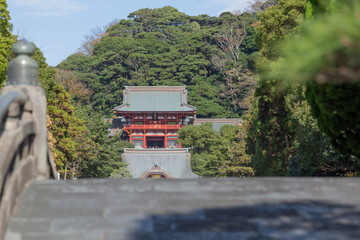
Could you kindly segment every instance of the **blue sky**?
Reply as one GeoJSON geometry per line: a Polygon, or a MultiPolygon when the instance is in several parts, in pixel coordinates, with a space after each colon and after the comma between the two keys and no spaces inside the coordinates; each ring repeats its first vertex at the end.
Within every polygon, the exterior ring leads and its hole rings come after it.
{"type": "Polygon", "coordinates": [[[71,54],[77,51],[84,39],[84,36],[90,33],[92,29],[103,26],[115,19],[122,19],[127,18],[128,14],[142,8],[157,8],[165,6],[172,6],[176,8],[180,11],[192,16],[203,14],[211,16],[216,16],[225,11],[239,10],[244,11],[247,6],[248,0],[100,0],[7,0],[11,18],[11,22],[14,26],[13,33],[18,35],[22,38],[32,41],[43,51],[49,65],[55,66],[71,54]]]}

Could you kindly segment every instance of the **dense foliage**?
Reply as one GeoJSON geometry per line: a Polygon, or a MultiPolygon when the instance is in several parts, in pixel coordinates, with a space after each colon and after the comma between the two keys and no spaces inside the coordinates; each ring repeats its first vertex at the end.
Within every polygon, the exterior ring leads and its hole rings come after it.
{"type": "Polygon", "coordinates": [[[133,144],[126,141],[122,141],[120,138],[120,133],[111,138],[107,136],[110,126],[110,122],[105,122],[102,116],[84,109],[80,109],[75,113],[79,118],[83,119],[90,133],[89,137],[94,143],[94,147],[88,151],[92,157],[87,159],[84,163],[81,177],[95,177],[99,178],[108,177],[132,177],[126,168],[126,164],[121,161],[121,155],[123,152],[124,148],[134,148],[133,144]]]}
{"type": "MultiPolygon", "coordinates": [[[[189,92],[189,103],[199,108],[198,117],[237,117],[248,113],[251,92],[256,86],[251,110],[241,131],[226,136],[213,130],[208,126],[190,126],[179,131],[180,142],[183,146],[192,148],[192,157],[193,171],[202,176],[239,176],[256,174],[261,176],[267,175],[345,175],[357,171],[357,162],[355,158],[337,153],[332,149],[329,139],[319,130],[324,130],[320,122],[320,129],[311,113],[315,108],[308,105],[306,98],[311,103],[308,85],[305,97],[305,87],[299,86],[284,87],[281,74],[285,71],[276,67],[279,62],[292,65],[293,59],[283,60],[286,54],[282,50],[285,41],[290,42],[289,46],[292,50],[301,49],[293,56],[314,57],[315,53],[304,55],[302,45],[309,41],[297,41],[296,34],[302,32],[306,8],[307,18],[315,13],[330,9],[326,2],[299,0],[279,0],[275,1],[253,1],[249,12],[238,14],[226,12],[217,17],[202,15],[196,17],[188,16],[171,7],[156,9],[141,9],[130,14],[128,18],[113,24],[102,34],[98,34],[98,39],[91,41],[91,52],[74,54],[58,66],[64,70],[73,72],[78,80],[86,86],[91,97],[88,103],[81,101],[80,107],[87,106],[104,114],[110,113],[112,107],[121,103],[121,92],[124,85],[187,85],[189,92]],[[254,73],[259,72],[259,80],[256,85],[254,73]]],[[[310,72],[302,70],[300,75],[294,71],[287,76],[302,76],[310,72]]],[[[320,103],[315,98],[325,98],[315,90],[313,102],[320,103]]],[[[302,64],[312,64],[313,69],[321,63],[309,62],[305,58],[302,64]]],[[[320,41],[315,35],[310,37],[313,45],[320,41]]],[[[321,30],[313,28],[313,33],[321,34],[321,30]]],[[[329,40],[335,33],[327,32],[329,40]]],[[[348,25],[348,32],[352,33],[352,27],[348,25]]],[[[333,126],[342,125],[335,121],[333,126]]],[[[330,121],[328,116],[323,122],[330,121]]],[[[356,55],[356,51],[348,53],[356,55]]]]}
{"type": "Polygon", "coordinates": [[[360,4],[352,4],[352,9],[345,7],[339,8],[331,14],[323,15],[319,13],[317,19],[309,22],[305,25],[301,33],[301,40],[292,41],[287,44],[285,52],[285,57],[290,64],[286,64],[283,68],[287,77],[294,81],[305,82],[307,86],[306,94],[313,116],[317,119],[319,127],[329,138],[333,147],[341,153],[347,155],[352,154],[360,158],[360,116],[358,110],[360,106],[360,95],[359,54],[360,47],[359,43],[360,37],[358,29],[360,25],[359,19],[355,17],[360,13],[360,4]],[[306,52],[310,54],[298,54],[306,52]]]}
{"type": "MultiPolygon", "coordinates": [[[[261,72],[260,79],[257,86],[253,107],[248,117],[247,149],[248,153],[252,155],[252,163],[257,175],[286,175],[288,162],[291,156],[293,149],[292,143],[294,134],[289,123],[289,109],[287,108],[285,98],[287,94],[287,90],[281,90],[281,84],[278,79],[269,77],[261,72]]],[[[276,44],[281,40],[286,39],[291,33],[295,32],[299,29],[298,25],[305,11],[306,0],[279,0],[277,5],[269,7],[263,12],[259,14],[260,23],[256,29],[256,36],[261,48],[259,61],[261,65],[260,71],[262,71],[262,65],[268,65],[279,57],[279,51],[276,44]]]]}
{"type": "Polygon", "coordinates": [[[178,142],[184,147],[189,147],[192,154],[192,168],[193,172],[201,176],[207,177],[214,176],[250,176],[254,174],[253,170],[250,166],[250,156],[245,153],[245,143],[244,128],[239,128],[238,126],[226,125],[222,126],[219,133],[214,130],[211,123],[207,123],[199,126],[188,126],[184,127],[178,131],[179,137],[180,138],[178,142]]]}
{"type": "Polygon", "coordinates": [[[358,162],[354,157],[343,156],[332,148],[328,138],[319,128],[316,119],[312,118],[310,107],[307,103],[305,95],[304,86],[299,86],[293,88],[291,93],[287,97],[287,104],[291,111],[291,115],[289,119],[294,135],[294,139],[293,146],[294,152],[289,161],[288,174],[294,176],[324,176],[353,175],[353,172],[359,171],[358,162]]]}
{"type": "MultiPolygon", "coordinates": [[[[252,94],[256,84],[253,74],[255,57],[258,51],[255,40],[255,27],[257,20],[256,14],[252,13],[235,14],[228,12],[222,14],[218,17],[211,17],[206,15],[194,16],[189,16],[169,6],[157,9],[141,9],[129,14],[128,19],[123,19],[116,23],[110,24],[104,33],[88,38],[92,40],[84,44],[86,51],[71,55],[65,61],[58,65],[57,81],[63,85],[71,94],[79,116],[89,122],[94,121],[94,110],[103,115],[111,116],[113,107],[121,103],[122,93],[124,86],[186,85],[189,93],[188,102],[198,108],[197,117],[238,117],[247,112],[249,105],[248,99],[252,94]],[[89,116],[83,115],[90,112],[89,116]],[[90,94],[90,98],[85,97],[90,94]]],[[[202,176],[238,176],[253,175],[253,170],[249,167],[250,158],[245,152],[245,131],[239,132],[232,128],[233,134],[217,133],[209,127],[193,127],[189,126],[178,133],[187,139],[180,140],[186,148],[189,144],[188,140],[196,136],[198,131],[203,131],[195,144],[201,146],[206,145],[206,150],[193,150],[192,162],[194,171],[202,176]],[[231,148],[238,143],[236,150],[231,148]],[[243,154],[247,159],[241,158],[243,154]]],[[[106,159],[116,158],[116,156],[110,156],[106,159]]],[[[231,132],[225,128],[224,132],[231,132]]]]}
{"type": "MultiPolygon", "coordinates": [[[[305,11],[308,18],[315,12],[320,12],[326,9],[341,9],[341,6],[329,5],[329,1],[305,1],[301,0],[283,1],[279,0],[276,5],[269,8],[259,15],[260,23],[256,29],[258,42],[261,46],[261,57],[258,61],[259,65],[260,80],[256,90],[253,106],[248,117],[249,125],[247,135],[247,152],[252,155],[252,164],[257,175],[352,175],[358,171],[358,161],[353,157],[339,154],[355,154],[359,149],[359,130],[356,125],[359,118],[354,111],[358,104],[358,92],[356,84],[322,84],[313,80],[317,77],[323,80],[331,73],[348,74],[348,70],[340,71],[347,62],[356,65],[356,50],[347,44],[347,36],[353,36],[357,32],[356,27],[345,19],[340,20],[333,15],[328,15],[325,21],[316,18],[315,22],[303,24],[305,11]],[[291,80],[312,81],[308,83],[306,88],[296,84],[284,86],[283,78],[291,80]],[[352,152],[344,149],[338,153],[330,146],[332,145],[339,151],[339,145],[336,141],[342,142],[342,148],[353,148],[352,152]],[[353,59],[341,57],[341,52],[354,55],[353,59]],[[333,68],[333,62],[338,63],[339,69],[333,68]],[[343,51],[331,51],[335,48],[343,51]],[[351,98],[352,104],[347,104],[351,98]],[[332,53],[327,56],[326,52],[332,53]]],[[[354,14],[348,14],[350,21],[359,22],[353,18],[354,14]]],[[[335,78],[336,79],[346,81],[346,78],[335,78]]]]}
{"type": "MultiPolygon", "coordinates": [[[[87,38],[82,47],[82,52],[71,55],[55,68],[48,67],[39,49],[34,57],[40,64],[40,79],[47,93],[49,140],[58,168],[63,177],[130,177],[121,159],[123,148],[134,146],[130,143],[121,141],[119,135],[112,138],[106,137],[109,124],[102,119],[112,116],[112,108],[121,104],[124,86],[186,85],[189,92],[188,102],[198,108],[198,117],[241,117],[246,120],[241,128],[229,125],[223,126],[219,132],[214,131],[210,123],[197,126],[187,126],[179,130],[179,143],[184,147],[189,147],[192,154],[192,171],[204,177],[247,176],[353,176],[359,174],[360,142],[359,114],[360,100],[359,61],[359,19],[360,5],[352,0],[253,0],[248,12],[224,12],[218,18],[205,15],[189,16],[172,7],[153,9],[141,9],[129,14],[128,18],[113,22],[87,38]]],[[[10,48],[15,39],[12,34],[5,0],[0,0],[0,84],[4,81],[7,61],[11,56],[10,48]]]]}
{"type": "Polygon", "coordinates": [[[0,0],[0,88],[2,87],[6,79],[7,64],[10,59],[11,55],[12,55],[11,50],[12,45],[15,43],[16,38],[17,37],[12,35],[11,30],[12,32],[12,25],[10,22],[10,17],[9,13],[7,9],[7,4],[5,0],[0,0]]]}
{"type": "MultiPolygon", "coordinates": [[[[312,108],[312,114],[318,120],[319,128],[329,137],[333,147],[341,153],[347,155],[351,154],[360,159],[360,115],[358,110],[360,107],[360,94],[359,55],[359,51],[360,47],[358,30],[360,23],[358,16],[360,12],[360,5],[358,2],[349,0],[344,2],[336,1],[329,3],[328,8],[328,12],[333,12],[330,16],[326,16],[316,22],[314,29],[324,26],[324,22],[329,23],[330,21],[331,26],[325,34],[322,34],[320,42],[326,40],[325,44],[331,47],[324,51],[323,46],[314,46],[323,50],[324,55],[315,60],[328,59],[322,64],[323,68],[310,78],[311,81],[307,84],[307,99],[312,108]],[[345,6],[336,11],[343,3],[345,6]]],[[[308,30],[305,39],[313,34],[313,30],[308,30]]]]}
{"type": "Polygon", "coordinates": [[[47,111],[49,116],[48,121],[49,139],[56,165],[58,170],[64,179],[69,178],[68,172],[71,172],[70,178],[81,177],[108,177],[115,172],[120,170],[126,173],[123,169],[124,165],[121,161],[121,153],[124,146],[132,148],[132,144],[121,142],[118,136],[110,140],[106,136],[109,125],[104,123],[101,118],[92,118],[90,122],[85,117],[81,118],[75,115],[75,109],[71,102],[71,95],[65,91],[64,87],[55,81],[56,77],[56,69],[47,66],[45,59],[38,48],[33,57],[39,64],[40,70],[39,75],[42,85],[46,91],[48,106],[47,111]]]}
{"type": "MultiPolygon", "coordinates": [[[[45,90],[47,99],[47,126],[49,131],[48,135],[49,145],[52,151],[57,169],[63,178],[90,177],[108,177],[112,175],[117,176],[126,177],[130,175],[121,161],[121,153],[124,147],[134,147],[130,143],[120,141],[119,136],[111,139],[106,138],[108,126],[100,117],[97,122],[93,117],[91,122],[97,124],[92,126],[86,125],[84,120],[75,115],[75,109],[73,105],[73,100],[83,101],[88,92],[81,82],[75,80],[71,73],[59,71],[47,65],[44,57],[40,49],[37,49],[33,57],[38,63],[39,67],[39,78],[42,85],[45,90]]],[[[12,58],[11,47],[16,40],[16,36],[11,35],[12,26],[9,22],[10,18],[5,0],[0,0],[0,89],[6,78],[7,63],[12,58]]]]}
{"type": "Polygon", "coordinates": [[[110,26],[93,47],[90,55],[78,53],[70,56],[58,66],[63,70],[70,70],[74,72],[79,80],[84,83],[92,94],[89,100],[90,108],[110,117],[114,106],[120,105],[124,86],[186,85],[189,92],[188,102],[197,107],[199,117],[239,117],[248,107],[246,99],[251,93],[254,86],[254,80],[249,68],[253,64],[251,55],[257,51],[254,40],[254,28],[253,23],[257,21],[255,14],[247,14],[235,15],[231,13],[223,14],[219,17],[211,17],[204,15],[193,17],[180,12],[170,6],[157,9],[141,9],[129,14],[128,19],[122,19],[117,23],[110,26]]]}

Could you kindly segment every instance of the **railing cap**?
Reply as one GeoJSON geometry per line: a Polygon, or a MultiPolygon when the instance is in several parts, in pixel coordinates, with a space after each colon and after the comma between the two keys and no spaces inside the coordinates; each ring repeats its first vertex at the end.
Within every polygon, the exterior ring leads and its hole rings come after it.
{"type": "Polygon", "coordinates": [[[9,62],[8,69],[8,78],[5,85],[40,85],[38,78],[38,70],[39,68],[37,62],[30,57],[35,53],[36,47],[31,43],[23,39],[18,41],[13,45],[12,50],[16,57],[11,61],[9,62]]]}
{"type": "Polygon", "coordinates": [[[18,41],[12,46],[12,50],[13,52],[16,56],[24,54],[25,55],[32,55],[34,54],[36,49],[34,45],[35,44],[30,43],[23,39],[22,39],[18,41]]]}

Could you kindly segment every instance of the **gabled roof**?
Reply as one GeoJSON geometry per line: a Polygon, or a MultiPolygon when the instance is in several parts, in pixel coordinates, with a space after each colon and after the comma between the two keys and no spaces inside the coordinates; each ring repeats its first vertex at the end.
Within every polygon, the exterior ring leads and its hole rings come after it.
{"type": "Polygon", "coordinates": [[[187,104],[187,91],[184,86],[142,86],[134,87],[126,86],[124,90],[123,99],[123,104],[119,106],[114,108],[114,110],[122,112],[173,112],[196,111],[197,109],[191,105],[187,104]]]}
{"type": "Polygon", "coordinates": [[[219,132],[222,126],[228,124],[230,124],[234,126],[242,126],[242,122],[244,121],[240,118],[222,119],[201,118],[200,118],[196,118],[194,122],[194,125],[200,125],[204,123],[212,123],[213,125],[213,129],[219,132]]]}
{"type": "Polygon", "coordinates": [[[144,177],[155,165],[160,167],[162,171],[173,178],[198,178],[199,176],[191,172],[191,162],[190,164],[191,155],[188,151],[188,149],[133,149],[125,148],[122,157],[122,161],[128,163],[127,168],[133,177],[136,178],[144,177]]]}

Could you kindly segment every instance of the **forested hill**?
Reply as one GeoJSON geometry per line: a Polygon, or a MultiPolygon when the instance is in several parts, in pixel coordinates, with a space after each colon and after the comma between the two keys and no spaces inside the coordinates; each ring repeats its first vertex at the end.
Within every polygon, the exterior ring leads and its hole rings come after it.
{"type": "Polygon", "coordinates": [[[74,93],[73,99],[90,110],[94,110],[107,116],[111,116],[113,107],[121,104],[123,86],[157,86],[186,85],[189,93],[188,102],[197,107],[199,117],[238,117],[248,110],[247,98],[251,95],[255,85],[252,71],[254,67],[254,57],[257,53],[254,26],[257,21],[256,13],[246,13],[237,14],[226,12],[217,17],[211,17],[207,15],[191,16],[185,14],[172,7],[168,6],[163,8],[153,9],[144,8],[129,14],[128,19],[123,19],[111,24],[105,31],[94,34],[88,37],[84,44],[81,52],[71,55],[63,62],[58,65],[62,82],[67,82],[69,86],[67,90],[74,93]],[[78,89],[73,87],[73,82],[77,82],[78,89]],[[90,100],[86,95],[90,94],[90,100]]]}
{"type": "MultiPolygon", "coordinates": [[[[243,117],[245,121],[242,129],[223,128],[220,133],[212,131],[210,126],[187,126],[179,131],[180,141],[183,147],[191,147],[193,171],[202,176],[282,176],[286,175],[305,176],[359,176],[359,115],[357,110],[359,105],[359,82],[347,80],[353,71],[357,72],[358,50],[358,21],[354,18],[360,11],[360,4],[355,0],[347,0],[345,6],[342,0],[327,1],[319,0],[252,0],[248,12],[222,13],[218,18],[205,15],[189,16],[172,7],[153,9],[141,9],[129,14],[128,18],[112,23],[102,31],[96,31],[86,38],[80,52],[72,55],[59,65],[55,79],[70,93],[72,101],[76,106],[77,115],[84,119],[91,133],[97,132],[93,112],[98,113],[102,116],[111,116],[113,107],[121,103],[123,86],[153,85],[187,85],[189,103],[197,107],[199,117],[243,117]],[[319,76],[326,80],[334,75],[337,81],[323,84],[316,81],[319,76]],[[293,82],[300,77],[303,82],[293,82]],[[345,76],[338,76],[334,73],[340,73],[345,76]],[[258,80],[253,76],[256,71],[258,80]],[[345,78],[346,84],[340,81],[345,78]],[[328,26],[327,22],[334,23],[328,26]]],[[[104,140],[96,140],[103,148],[101,157],[96,157],[92,162],[93,175],[105,170],[100,165],[105,162],[110,152],[104,140]]]]}
{"type": "MultiPolygon", "coordinates": [[[[119,135],[110,139],[106,137],[109,126],[104,123],[103,118],[112,116],[113,107],[121,104],[123,86],[187,85],[189,103],[197,107],[199,117],[242,117],[244,121],[242,128],[227,126],[216,132],[208,125],[183,127],[179,132],[179,142],[184,147],[190,147],[192,155],[192,170],[201,176],[360,176],[360,82],[359,78],[360,26],[360,3],[356,0],[252,0],[248,12],[222,13],[218,18],[205,15],[189,16],[170,6],[157,9],[141,9],[129,14],[128,18],[112,22],[106,27],[87,36],[79,52],[70,56],[55,68],[48,67],[39,48],[34,57],[40,64],[40,79],[47,93],[48,109],[49,141],[58,169],[63,177],[123,177],[130,176],[120,159],[124,147],[133,147],[132,143],[121,141],[119,135]]],[[[12,58],[10,50],[17,37],[11,34],[12,27],[6,1],[0,0],[0,88],[6,77],[6,62],[12,58]]]]}

